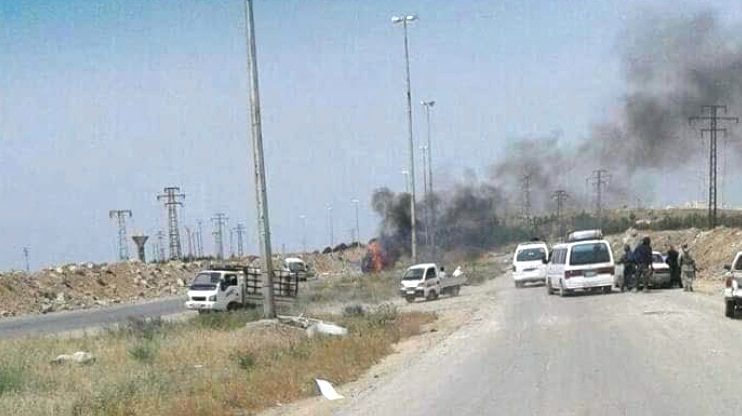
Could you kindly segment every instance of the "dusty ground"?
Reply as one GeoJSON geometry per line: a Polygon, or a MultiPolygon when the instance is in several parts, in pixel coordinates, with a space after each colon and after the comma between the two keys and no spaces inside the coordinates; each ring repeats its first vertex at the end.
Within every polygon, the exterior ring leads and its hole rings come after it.
{"type": "MultiPolygon", "coordinates": [[[[479,286],[469,286],[462,288],[461,293],[458,297],[443,296],[436,301],[424,302],[420,300],[410,305],[401,299],[396,299],[392,302],[402,311],[428,311],[437,313],[439,319],[428,326],[422,334],[396,345],[394,354],[388,356],[357,381],[340,386],[335,386],[339,393],[348,398],[357,397],[371,393],[386,380],[403,369],[411,366],[422,357],[422,353],[431,349],[450,339],[451,335],[458,331],[465,331],[467,327],[477,323],[476,317],[482,310],[495,307],[495,294],[494,287],[496,280],[490,280],[479,286]]],[[[334,402],[328,401],[321,397],[316,397],[289,404],[277,403],[275,408],[263,413],[266,416],[276,416],[281,415],[302,416],[329,415],[335,412],[344,400],[334,402]]],[[[502,255],[495,260],[502,265],[502,255]]]]}

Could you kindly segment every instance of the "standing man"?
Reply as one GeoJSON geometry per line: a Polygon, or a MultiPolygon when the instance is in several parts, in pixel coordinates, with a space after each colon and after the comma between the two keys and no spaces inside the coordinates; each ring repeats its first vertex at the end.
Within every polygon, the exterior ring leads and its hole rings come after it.
{"type": "Polygon", "coordinates": [[[636,284],[634,280],[635,266],[633,255],[630,247],[627,243],[624,247],[624,252],[619,260],[619,264],[623,264],[623,277],[620,288],[621,292],[623,292],[628,289],[630,291],[636,284]]]}
{"type": "Polygon", "coordinates": [[[649,237],[644,237],[641,244],[634,250],[634,259],[636,263],[639,280],[638,284],[640,284],[645,293],[649,293],[649,288],[650,278],[653,271],[652,262],[653,264],[653,259],[651,241],[649,237]]]}
{"type": "Polygon", "coordinates": [[[670,284],[673,285],[677,283],[678,287],[683,288],[683,284],[681,280],[681,275],[679,261],[679,254],[677,250],[675,250],[674,246],[670,244],[667,254],[666,262],[670,269],[670,284]]]}
{"type": "Polygon", "coordinates": [[[689,248],[687,243],[682,246],[681,250],[679,263],[681,269],[683,284],[684,291],[693,291],[693,285],[695,278],[696,273],[696,269],[695,260],[689,248]]]}

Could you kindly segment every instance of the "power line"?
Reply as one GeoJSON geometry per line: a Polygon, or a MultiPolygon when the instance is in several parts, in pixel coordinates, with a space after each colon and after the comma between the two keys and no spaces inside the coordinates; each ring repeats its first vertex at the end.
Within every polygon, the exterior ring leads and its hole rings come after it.
{"type": "Polygon", "coordinates": [[[108,217],[117,219],[118,227],[118,237],[119,261],[125,261],[129,259],[128,241],[127,237],[126,222],[126,218],[132,218],[132,210],[111,210],[108,217]]]}
{"type": "Polygon", "coordinates": [[[185,194],[178,192],[181,190],[177,187],[166,187],[163,194],[157,196],[158,201],[164,199],[168,214],[168,231],[169,237],[170,259],[178,259],[182,257],[182,252],[181,247],[180,236],[177,213],[177,207],[183,205],[180,199],[185,198],[185,194]]]}
{"type": "Polygon", "coordinates": [[[611,177],[606,169],[597,169],[592,172],[592,175],[587,179],[595,189],[595,206],[597,221],[597,225],[598,229],[602,229],[604,198],[604,191],[607,184],[611,177]]]}
{"type": "Polygon", "coordinates": [[[215,227],[213,233],[215,240],[216,252],[216,256],[219,260],[224,259],[224,227],[226,226],[228,219],[225,213],[217,213],[211,219],[214,226],[215,227]]]}
{"type": "Polygon", "coordinates": [[[720,132],[726,136],[727,130],[724,128],[718,128],[719,123],[724,121],[738,123],[739,119],[735,117],[719,116],[719,110],[723,110],[723,114],[727,114],[727,107],[724,105],[704,105],[701,110],[702,114],[707,112],[709,115],[694,116],[689,118],[689,124],[693,124],[694,121],[709,121],[709,128],[701,128],[701,137],[703,138],[704,133],[709,133],[709,161],[708,220],[709,228],[712,229],[716,227],[717,223],[717,133],[720,132]]]}

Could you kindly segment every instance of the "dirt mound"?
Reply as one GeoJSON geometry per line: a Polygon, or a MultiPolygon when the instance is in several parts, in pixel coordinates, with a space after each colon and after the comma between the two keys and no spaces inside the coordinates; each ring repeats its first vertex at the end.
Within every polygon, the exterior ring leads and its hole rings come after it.
{"type": "Polygon", "coordinates": [[[721,227],[711,231],[694,229],[670,231],[643,231],[631,229],[622,234],[609,236],[607,238],[611,243],[616,253],[621,253],[623,244],[629,244],[634,248],[644,236],[649,236],[652,240],[652,245],[654,249],[665,253],[671,243],[677,248],[686,242],[696,257],[698,270],[698,277],[702,279],[721,279],[724,272],[723,265],[731,263],[736,252],[742,250],[742,229],[721,227]]]}

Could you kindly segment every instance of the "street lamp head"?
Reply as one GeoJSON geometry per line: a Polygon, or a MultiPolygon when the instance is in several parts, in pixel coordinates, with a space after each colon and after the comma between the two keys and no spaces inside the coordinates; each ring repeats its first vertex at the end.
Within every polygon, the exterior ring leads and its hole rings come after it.
{"type": "Polygon", "coordinates": [[[433,107],[435,105],[435,101],[433,100],[429,101],[421,101],[421,104],[424,106],[429,107],[433,107]]]}
{"type": "Polygon", "coordinates": [[[393,16],[391,19],[392,23],[396,23],[409,22],[414,21],[418,19],[416,15],[409,15],[405,16],[401,16],[403,17],[397,16],[393,16]]]}

